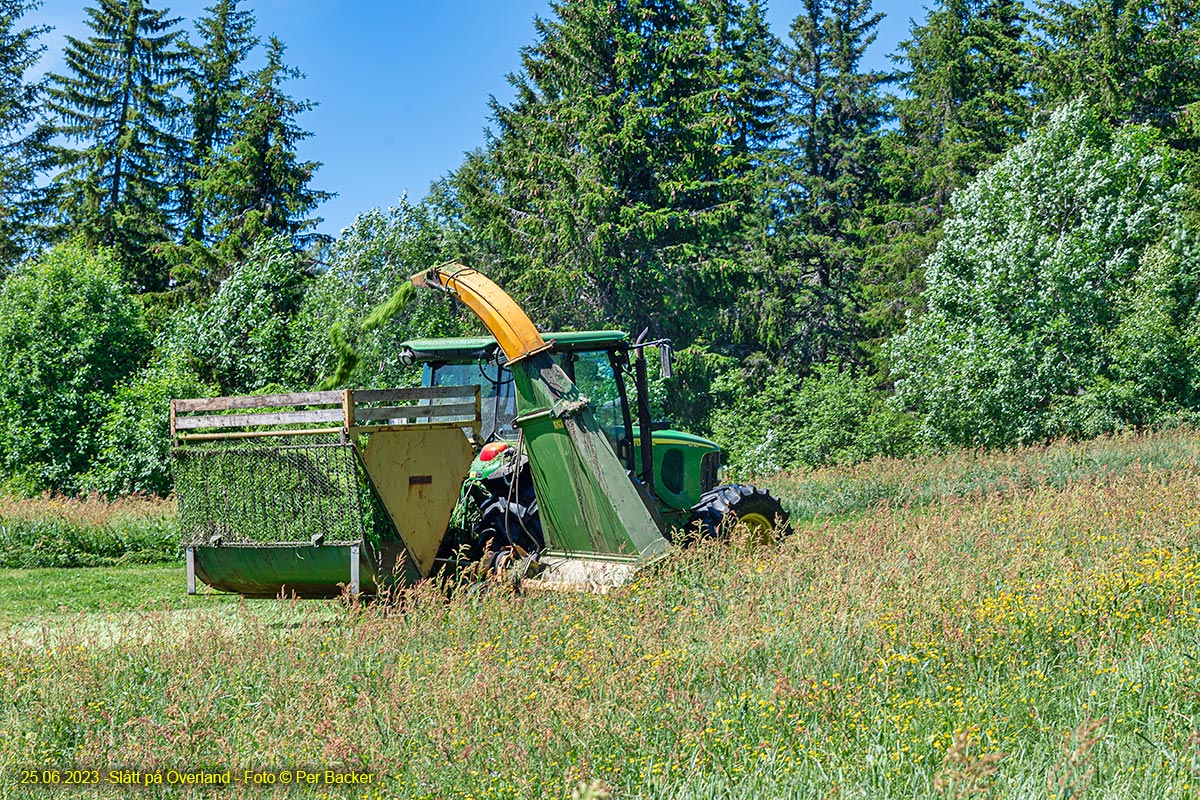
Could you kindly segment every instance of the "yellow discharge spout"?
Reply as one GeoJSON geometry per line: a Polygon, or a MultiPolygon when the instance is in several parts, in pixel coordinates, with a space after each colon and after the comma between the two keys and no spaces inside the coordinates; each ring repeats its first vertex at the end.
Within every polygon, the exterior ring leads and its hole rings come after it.
{"type": "Polygon", "coordinates": [[[491,280],[478,271],[456,262],[451,262],[422,271],[411,277],[412,284],[419,288],[434,288],[441,289],[458,298],[478,316],[493,336],[511,364],[548,349],[550,345],[545,341],[523,309],[505,292],[491,280]]]}

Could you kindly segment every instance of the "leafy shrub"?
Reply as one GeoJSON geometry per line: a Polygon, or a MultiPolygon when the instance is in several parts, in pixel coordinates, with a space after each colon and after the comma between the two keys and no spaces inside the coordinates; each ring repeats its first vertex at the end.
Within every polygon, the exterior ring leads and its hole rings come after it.
{"type": "Polygon", "coordinates": [[[98,452],[94,464],[82,481],[88,489],[110,496],[134,493],[164,496],[170,493],[172,486],[170,462],[169,399],[208,396],[218,393],[216,387],[203,382],[177,361],[167,360],[150,365],[119,387],[110,402],[109,411],[102,425],[98,452]]]}
{"type": "Polygon", "coordinates": [[[870,375],[856,374],[836,361],[817,366],[814,374],[804,379],[784,370],[769,375],[760,391],[746,391],[742,370],[728,371],[717,380],[714,390],[729,397],[725,406],[714,414],[713,425],[716,439],[727,451],[726,461],[735,468],[758,474],[769,474],[796,467],[856,462],[882,455],[901,456],[914,450],[915,419],[887,408],[885,396],[870,375]]]}
{"type": "Polygon", "coordinates": [[[202,377],[218,386],[223,394],[250,393],[268,384],[288,384],[287,361],[292,349],[291,326],[312,281],[300,256],[284,236],[259,241],[245,260],[236,265],[202,312],[193,312],[174,328],[179,340],[172,343],[172,349],[185,351],[203,370],[202,377]]]}
{"type": "Polygon", "coordinates": [[[58,246],[22,268],[0,287],[0,404],[0,466],[9,489],[26,495],[49,490],[71,492],[76,489],[76,475],[85,469],[98,448],[98,433],[114,387],[141,364],[151,344],[141,309],[122,284],[117,262],[107,250],[90,250],[79,241],[58,246]]]}
{"type": "Polygon", "coordinates": [[[1055,113],[1046,125],[953,198],[954,216],[946,222],[944,239],[926,263],[928,312],[891,343],[898,405],[921,415],[923,436],[935,444],[1004,446],[1065,436],[1090,436],[1124,427],[1151,424],[1182,409],[1195,408],[1200,388],[1200,331],[1195,322],[1200,260],[1194,238],[1177,230],[1172,208],[1183,187],[1175,159],[1150,128],[1131,125],[1114,132],[1080,101],[1055,113]]]}

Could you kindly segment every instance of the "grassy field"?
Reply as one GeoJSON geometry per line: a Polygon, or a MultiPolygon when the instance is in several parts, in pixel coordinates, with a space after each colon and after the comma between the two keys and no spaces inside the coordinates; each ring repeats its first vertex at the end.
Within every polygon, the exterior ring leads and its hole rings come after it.
{"type": "MultiPolygon", "coordinates": [[[[1200,795],[1200,440],[1187,431],[1041,448],[997,456],[967,454],[778,477],[772,484],[801,522],[789,540],[769,547],[743,540],[681,552],[609,595],[460,592],[450,601],[432,587],[418,587],[393,606],[182,597],[180,567],[3,572],[11,585],[0,601],[8,634],[0,646],[0,755],[6,796],[41,796],[44,787],[19,782],[28,767],[154,770],[366,770],[377,776],[369,787],[239,783],[195,796],[822,798],[1180,798],[1200,795]]],[[[179,789],[106,786],[100,794],[178,797],[179,789]]]]}
{"type": "Polygon", "coordinates": [[[147,498],[131,498],[109,503],[95,497],[79,499],[48,497],[29,499],[0,496],[0,568],[88,567],[159,563],[179,559],[182,555],[175,523],[176,508],[173,502],[147,498]]]}

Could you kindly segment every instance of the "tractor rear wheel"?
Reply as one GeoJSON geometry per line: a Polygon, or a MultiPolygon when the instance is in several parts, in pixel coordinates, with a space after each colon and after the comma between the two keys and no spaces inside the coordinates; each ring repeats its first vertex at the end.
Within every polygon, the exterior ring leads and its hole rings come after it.
{"type": "Polygon", "coordinates": [[[490,553],[497,553],[514,545],[529,553],[538,552],[545,547],[536,498],[524,503],[516,501],[510,503],[506,497],[491,496],[482,506],[480,520],[475,529],[477,554],[480,559],[487,559],[490,553]]]}
{"type": "Polygon", "coordinates": [[[745,524],[756,537],[766,538],[777,530],[784,535],[792,534],[788,513],[776,498],[770,495],[767,490],[748,484],[732,484],[717,487],[703,494],[699,503],[692,507],[688,525],[689,531],[698,531],[701,538],[708,539],[727,538],[735,522],[745,524]]]}

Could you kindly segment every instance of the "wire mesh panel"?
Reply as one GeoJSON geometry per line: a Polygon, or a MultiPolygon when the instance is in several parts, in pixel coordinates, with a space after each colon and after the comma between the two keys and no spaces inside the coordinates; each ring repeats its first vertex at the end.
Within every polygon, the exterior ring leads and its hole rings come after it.
{"type": "Polygon", "coordinates": [[[311,543],[318,539],[328,544],[364,540],[377,544],[386,531],[383,512],[367,486],[353,445],[338,438],[301,444],[223,443],[175,447],[174,468],[183,544],[250,544],[311,543]]]}

